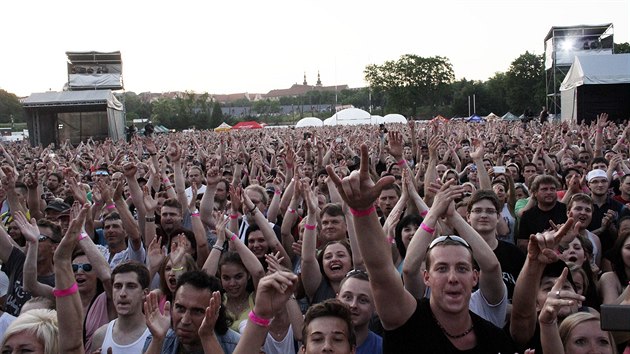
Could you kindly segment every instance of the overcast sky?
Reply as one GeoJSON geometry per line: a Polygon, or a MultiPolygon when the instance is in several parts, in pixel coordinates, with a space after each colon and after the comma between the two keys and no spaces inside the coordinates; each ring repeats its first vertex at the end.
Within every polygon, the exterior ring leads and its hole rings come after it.
{"type": "Polygon", "coordinates": [[[613,23],[616,43],[629,42],[630,0],[457,0],[423,1],[413,0],[364,1],[344,0],[196,1],[186,0],[172,1],[114,0],[97,2],[61,0],[53,1],[25,1],[4,1],[0,4],[1,22],[0,88],[22,96],[51,89],[60,91],[67,79],[65,51],[122,51],[125,90],[137,92],[153,92],[193,90],[197,92],[224,93],[248,92],[263,93],[302,82],[305,71],[309,84],[315,84],[318,69],[324,85],[347,84],[351,87],[364,87],[363,69],[370,63],[380,64],[408,53],[423,56],[444,56],[450,59],[457,78],[485,80],[498,71],[506,71],[513,60],[526,51],[542,54],[544,50],[543,40],[552,26],[613,23]]]}

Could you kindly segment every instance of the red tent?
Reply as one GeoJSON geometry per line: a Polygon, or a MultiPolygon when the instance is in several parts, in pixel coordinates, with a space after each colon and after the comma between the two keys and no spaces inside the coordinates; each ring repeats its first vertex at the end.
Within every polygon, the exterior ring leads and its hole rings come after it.
{"type": "Polygon", "coordinates": [[[259,129],[263,128],[260,124],[254,121],[248,121],[244,122],[240,122],[233,126],[232,129],[259,129]]]}

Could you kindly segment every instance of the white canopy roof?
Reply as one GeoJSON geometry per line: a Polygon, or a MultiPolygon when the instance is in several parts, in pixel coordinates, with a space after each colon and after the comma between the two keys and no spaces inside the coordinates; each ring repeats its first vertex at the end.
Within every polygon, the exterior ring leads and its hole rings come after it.
{"type": "Polygon", "coordinates": [[[296,129],[297,128],[304,127],[320,127],[324,125],[324,123],[321,119],[314,117],[305,117],[301,119],[295,124],[296,129]]]}
{"type": "Polygon", "coordinates": [[[369,124],[373,124],[370,113],[366,111],[360,109],[354,108],[349,108],[340,111],[324,121],[324,125],[348,125],[369,124]]]}
{"type": "Polygon", "coordinates": [[[560,91],[564,91],[569,90],[577,86],[592,84],[617,84],[630,83],[630,54],[612,54],[613,55],[576,56],[572,66],[566,76],[560,87],[560,91]]]}
{"type": "Polygon", "coordinates": [[[383,119],[383,123],[407,123],[407,120],[403,115],[399,114],[387,114],[383,119]]]}

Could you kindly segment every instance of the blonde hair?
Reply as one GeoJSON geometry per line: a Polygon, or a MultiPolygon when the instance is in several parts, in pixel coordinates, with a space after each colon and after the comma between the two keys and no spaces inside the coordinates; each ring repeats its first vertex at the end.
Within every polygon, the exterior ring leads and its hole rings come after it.
{"type": "Polygon", "coordinates": [[[14,335],[19,333],[26,332],[37,338],[43,345],[45,354],[55,354],[59,353],[59,335],[57,313],[55,310],[40,309],[34,309],[23,313],[15,319],[7,329],[3,339],[0,348],[4,346],[7,340],[14,335]]]}
{"type": "MultiPolygon", "coordinates": [[[[577,312],[565,318],[562,322],[559,327],[559,332],[561,340],[565,349],[571,333],[577,326],[588,321],[597,321],[599,325],[600,319],[599,315],[594,314],[589,312],[577,312]]],[[[607,336],[611,346],[613,354],[617,354],[617,351],[614,339],[611,332],[606,331],[607,336]]]]}

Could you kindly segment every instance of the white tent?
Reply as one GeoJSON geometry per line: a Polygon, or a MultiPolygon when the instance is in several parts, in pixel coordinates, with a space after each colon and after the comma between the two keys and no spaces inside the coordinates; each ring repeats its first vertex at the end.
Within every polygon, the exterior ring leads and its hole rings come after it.
{"type": "Polygon", "coordinates": [[[296,129],[297,128],[304,127],[320,127],[324,125],[323,121],[321,119],[314,117],[305,117],[301,119],[295,124],[296,129]]]}
{"type": "Polygon", "coordinates": [[[324,125],[349,125],[368,124],[372,124],[371,116],[369,112],[359,109],[355,108],[349,108],[340,111],[324,121],[324,125]]]}
{"type": "Polygon", "coordinates": [[[505,120],[510,121],[514,121],[519,120],[519,117],[515,115],[510,112],[507,112],[506,114],[502,116],[502,119],[505,120]]]}
{"type": "Polygon", "coordinates": [[[491,113],[484,118],[487,120],[497,120],[501,118],[497,115],[491,112],[491,113]]]}
{"type": "Polygon", "coordinates": [[[371,118],[371,124],[379,124],[383,123],[383,119],[385,118],[379,115],[372,115],[371,118]]]}
{"type": "Polygon", "coordinates": [[[560,87],[561,95],[561,119],[581,122],[585,119],[587,123],[592,120],[601,112],[607,112],[612,120],[626,120],[630,115],[627,103],[630,99],[630,54],[610,54],[612,55],[576,56],[573,63],[560,87]]]}
{"type": "Polygon", "coordinates": [[[407,120],[403,115],[399,114],[388,114],[384,117],[383,122],[386,123],[407,123],[407,120]]]}

